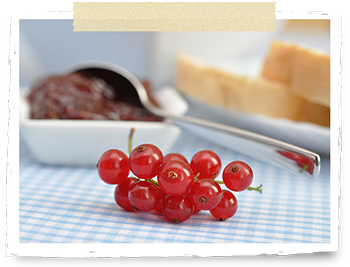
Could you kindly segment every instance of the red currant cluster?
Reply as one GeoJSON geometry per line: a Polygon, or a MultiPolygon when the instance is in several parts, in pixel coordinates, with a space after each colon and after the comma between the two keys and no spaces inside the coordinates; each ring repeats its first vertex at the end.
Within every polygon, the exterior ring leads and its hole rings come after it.
{"type": "Polygon", "coordinates": [[[252,169],[245,163],[241,161],[233,161],[224,168],[222,175],[223,181],[216,181],[215,179],[221,171],[222,164],[217,154],[212,151],[204,150],[197,152],[189,163],[183,155],[176,153],[172,153],[164,156],[159,148],[151,144],[142,144],[133,149],[131,144],[132,130],[129,139],[129,147],[130,153],[129,157],[119,150],[111,149],[103,153],[97,165],[99,177],[106,183],[117,185],[114,192],[115,201],[123,210],[147,212],[154,211],[163,215],[169,221],[175,223],[183,222],[201,210],[208,210],[216,219],[225,220],[235,215],[238,206],[236,197],[230,190],[237,192],[245,190],[256,190],[261,193],[261,185],[257,188],[250,188],[253,178],[252,169]],[[229,190],[222,190],[219,184],[224,184],[229,190]],[[131,171],[136,177],[129,176],[131,171]]]}

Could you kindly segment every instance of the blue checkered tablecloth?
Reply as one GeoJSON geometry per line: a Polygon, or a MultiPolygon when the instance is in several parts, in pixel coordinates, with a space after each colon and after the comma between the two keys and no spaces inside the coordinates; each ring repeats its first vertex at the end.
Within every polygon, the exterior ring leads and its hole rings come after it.
{"type": "Polygon", "coordinates": [[[252,186],[263,184],[263,193],[246,191],[235,194],[238,201],[238,210],[235,216],[223,222],[217,221],[206,211],[199,212],[183,223],[175,224],[168,223],[163,216],[151,213],[142,213],[126,212],[116,205],[113,194],[115,186],[105,184],[99,178],[95,167],[74,167],[42,165],[36,162],[21,140],[20,145],[20,188],[19,233],[20,243],[176,243],[237,243],[241,242],[252,243],[330,243],[330,165],[329,158],[322,158],[322,167],[320,176],[315,180],[308,180],[278,168],[199,138],[184,129],[171,152],[180,152],[189,159],[198,151],[204,149],[211,149],[219,155],[224,165],[233,160],[242,160],[250,164],[254,172],[254,181],[252,186]]]}

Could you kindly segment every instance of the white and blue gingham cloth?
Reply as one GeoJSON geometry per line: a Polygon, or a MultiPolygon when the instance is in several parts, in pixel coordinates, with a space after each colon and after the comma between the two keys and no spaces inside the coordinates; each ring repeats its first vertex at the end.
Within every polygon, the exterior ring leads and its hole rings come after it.
{"type": "MultiPolygon", "coordinates": [[[[100,180],[95,167],[80,167],[50,166],[38,164],[27,149],[24,142],[20,142],[20,190],[19,233],[20,243],[183,243],[329,243],[331,238],[330,229],[330,163],[328,158],[323,158],[320,176],[315,180],[308,180],[283,170],[201,139],[184,129],[172,152],[182,153],[189,160],[198,150],[211,149],[219,155],[224,166],[232,160],[245,160],[254,170],[254,180],[252,186],[263,184],[263,194],[253,191],[235,193],[238,201],[238,210],[235,216],[223,222],[216,220],[206,210],[194,215],[188,220],[179,224],[172,224],[166,221],[163,216],[151,213],[137,213],[124,211],[116,205],[114,198],[115,186],[106,184],[100,180]]],[[[217,179],[221,181],[221,174],[217,179]]]]}

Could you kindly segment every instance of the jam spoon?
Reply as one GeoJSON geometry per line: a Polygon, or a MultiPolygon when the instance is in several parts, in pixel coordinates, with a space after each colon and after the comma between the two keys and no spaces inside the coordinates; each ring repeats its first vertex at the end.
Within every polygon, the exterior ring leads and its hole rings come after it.
{"type": "Polygon", "coordinates": [[[128,70],[115,64],[104,62],[84,62],[71,67],[71,72],[78,72],[87,75],[96,76],[101,78],[115,89],[118,94],[128,101],[144,108],[155,115],[183,123],[204,127],[215,134],[215,137],[224,140],[228,147],[268,163],[291,171],[298,175],[311,179],[317,178],[320,172],[321,164],[321,160],[318,154],[303,148],[272,138],[252,132],[214,122],[192,117],[176,114],[158,107],[152,104],[145,88],[138,78],[128,70]]]}

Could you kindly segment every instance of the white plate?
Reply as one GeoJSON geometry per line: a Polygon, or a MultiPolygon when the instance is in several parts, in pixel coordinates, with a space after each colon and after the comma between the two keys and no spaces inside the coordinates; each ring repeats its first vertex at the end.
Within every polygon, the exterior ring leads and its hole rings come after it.
{"type": "MultiPolygon", "coordinates": [[[[287,119],[281,119],[273,118],[261,115],[251,115],[228,111],[219,107],[210,106],[199,101],[189,97],[185,97],[189,105],[189,109],[187,115],[204,119],[254,132],[280,140],[312,151],[322,155],[329,155],[330,151],[330,128],[317,125],[316,124],[292,121],[287,119]]],[[[197,127],[193,126],[188,126],[187,128],[196,134],[213,142],[227,147],[227,144],[225,140],[221,138],[215,138],[212,132],[203,130],[199,131],[197,127]]]]}
{"type": "MultiPolygon", "coordinates": [[[[63,165],[95,165],[104,151],[113,148],[119,149],[128,155],[128,139],[131,128],[135,128],[133,143],[134,146],[143,143],[151,143],[157,145],[165,154],[169,151],[181,133],[180,127],[173,125],[169,121],[159,122],[112,121],[74,120],[39,120],[30,119],[29,113],[30,109],[28,101],[26,99],[26,89],[21,90],[20,107],[20,126],[21,134],[29,149],[38,162],[46,164],[63,165]]],[[[171,88],[166,87],[161,90],[157,91],[155,97],[159,102],[160,106],[165,109],[170,109],[180,115],[185,113],[188,107],[187,104],[179,94],[171,88]]]]}

